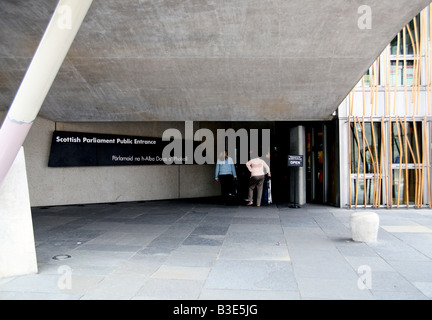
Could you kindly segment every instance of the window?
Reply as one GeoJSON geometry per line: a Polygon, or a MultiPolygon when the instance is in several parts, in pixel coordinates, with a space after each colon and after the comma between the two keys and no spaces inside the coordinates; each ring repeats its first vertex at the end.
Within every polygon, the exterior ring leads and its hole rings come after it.
{"type": "MultiPolygon", "coordinates": [[[[414,56],[415,50],[419,45],[421,35],[420,29],[421,25],[420,20],[420,13],[416,18],[416,20],[411,21],[405,31],[405,37],[403,29],[399,34],[399,42],[397,35],[390,44],[390,84],[393,86],[411,86],[413,85],[415,62],[416,57],[414,56]],[[405,81],[405,71],[406,73],[406,84],[405,81]],[[398,46],[398,41],[399,43],[399,49],[398,46]]],[[[368,86],[381,84],[381,72],[375,70],[371,67],[364,75],[364,85],[368,86]],[[374,78],[375,83],[371,82],[374,78]]]]}
{"type": "MultiPolygon", "coordinates": [[[[405,36],[406,38],[405,54],[408,55],[413,55],[414,53],[412,42],[407,31],[405,36]]],[[[398,38],[397,35],[392,41],[390,45],[390,54],[395,56],[398,54],[397,50],[397,46],[398,38]]],[[[399,48],[399,53],[400,57],[403,56],[404,52],[403,43],[403,39],[402,32],[400,33],[399,48]]],[[[411,26],[410,27],[411,32],[413,32],[414,28],[415,27],[411,26]]]]}
{"type": "Polygon", "coordinates": [[[394,85],[401,86],[405,85],[404,81],[405,77],[405,69],[406,71],[406,84],[407,86],[411,86],[413,85],[414,71],[414,61],[412,60],[407,60],[405,64],[403,60],[399,60],[397,68],[396,67],[397,62],[395,61],[391,61],[390,78],[391,76],[391,85],[394,86],[394,85]]]}
{"type": "Polygon", "coordinates": [[[377,177],[379,177],[381,152],[380,148],[381,144],[381,123],[360,123],[351,123],[351,203],[357,205],[377,205],[377,190],[374,185],[378,182],[377,177]]]}
{"type": "Polygon", "coordinates": [[[419,186],[421,177],[420,176],[416,169],[419,169],[422,162],[422,122],[407,122],[406,127],[405,124],[398,121],[397,123],[392,123],[392,199],[394,204],[410,203],[414,203],[418,194],[417,189],[419,186]]]}
{"type": "MultiPolygon", "coordinates": [[[[413,41],[415,45],[416,43],[415,30],[417,30],[417,39],[419,39],[420,29],[420,22],[421,20],[419,13],[412,21],[408,24],[409,30],[412,36],[412,41],[407,28],[406,27],[405,34],[405,55],[414,55],[413,45],[413,41]]],[[[390,51],[391,55],[397,55],[398,43],[398,37],[396,36],[390,44],[390,51]]],[[[403,31],[403,29],[400,33],[399,49],[399,53],[402,57],[404,53],[403,31]]]]}
{"type": "Polygon", "coordinates": [[[380,149],[381,139],[380,135],[381,129],[381,123],[374,123],[372,128],[371,122],[366,122],[364,126],[360,123],[351,123],[351,144],[352,148],[351,157],[351,173],[374,173],[374,166],[380,159],[380,149]],[[364,139],[362,138],[364,133],[364,139]]]}

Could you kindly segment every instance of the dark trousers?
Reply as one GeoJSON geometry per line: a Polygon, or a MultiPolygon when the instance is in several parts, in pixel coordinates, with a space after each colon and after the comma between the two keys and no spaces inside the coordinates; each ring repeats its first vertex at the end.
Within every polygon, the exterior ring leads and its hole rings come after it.
{"type": "Polygon", "coordinates": [[[262,201],[266,204],[268,204],[268,183],[269,179],[268,175],[265,175],[265,177],[263,185],[263,193],[262,197],[263,197],[262,201]]]}
{"type": "Polygon", "coordinates": [[[222,197],[224,202],[228,202],[229,200],[229,196],[230,194],[234,194],[233,179],[233,175],[219,175],[219,178],[218,176],[221,185],[221,189],[222,197]]]}
{"type": "Polygon", "coordinates": [[[254,190],[256,187],[257,191],[257,198],[256,205],[260,207],[261,202],[262,192],[265,175],[260,175],[262,176],[252,176],[250,179],[249,184],[249,188],[248,201],[251,202],[253,201],[253,196],[254,190]]]}

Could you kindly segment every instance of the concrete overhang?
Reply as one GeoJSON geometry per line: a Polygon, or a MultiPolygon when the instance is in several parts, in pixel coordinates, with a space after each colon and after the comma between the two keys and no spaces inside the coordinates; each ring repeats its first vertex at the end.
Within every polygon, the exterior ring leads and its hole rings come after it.
{"type": "MultiPolygon", "coordinates": [[[[55,121],[147,121],[151,120],[182,121],[271,121],[320,120],[329,119],[338,106],[393,37],[417,14],[429,4],[429,0],[240,0],[233,1],[201,0],[176,1],[171,0],[95,0],[41,109],[39,116],[55,121]],[[371,28],[359,28],[364,12],[358,9],[363,5],[371,7],[371,28]]],[[[10,105],[46,27],[57,4],[57,0],[0,0],[0,110],[6,111],[10,105]]]]}

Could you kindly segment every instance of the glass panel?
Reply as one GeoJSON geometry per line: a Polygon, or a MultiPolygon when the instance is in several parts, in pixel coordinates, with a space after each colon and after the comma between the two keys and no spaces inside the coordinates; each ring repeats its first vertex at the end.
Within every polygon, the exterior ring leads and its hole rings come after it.
{"type": "Polygon", "coordinates": [[[392,160],[393,164],[405,163],[404,144],[405,146],[405,132],[408,136],[407,139],[412,148],[412,152],[407,145],[407,160],[408,164],[414,163],[414,158],[412,153],[414,153],[414,156],[417,157],[417,152],[421,157],[422,153],[422,123],[416,121],[417,140],[417,144],[415,138],[413,122],[407,122],[407,128],[403,130],[404,126],[404,123],[397,123],[393,122],[392,133],[392,160]],[[401,134],[399,139],[398,131],[401,134]]]}
{"type": "MultiPolygon", "coordinates": [[[[374,80],[374,85],[379,85],[381,82],[381,73],[376,71],[372,71],[373,69],[372,67],[365,72],[364,79],[364,85],[367,87],[372,85],[372,80],[374,80]]],[[[361,84],[361,81],[360,82],[361,84]]]]}
{"type": "MultiPolygon", "coordinates": [[[[404,52],[408,55],[412,55],[414,53],[413,48],[412,42],[408,32],[408,30],[406,30],[406,52],[404,52]]],[[[397,35],[392,41],[390,45],[391,47],[391,54],[393,55],[397,55],[397,35]]],[[[413,39],[414,43],[416,43],[415,38],[415,33],[414,18],[409,24],[409,28],[411,32],[413,39]]],[[[400,55],[403,55],[404,51],[403,50],[403,29],[400,33],[400,42],[399,51],[400,55]]],[[[420,24],[421,18],[420,20],[420,15],[419,13],[416,17],[416,23],[418,38],[420,38],[420,24]]]]}
{"type": "Polygon", "coordinates": [[[400,182],[399,179],[399,170],[393,170],[392,176],[393,178],[393,186],[392,190],[393,204],[397,205],[398,195],[399,197],[399,204],[403,203],[404,201],[404,170],[401,170],[400,182]]]}
{"type": "Polygon", "coordinates": [[[406,197],[408,191],[409,200],[408,198],[409,204],[414,204],[415,200],[415,189],[416,175],[415,170],[408,169],[408,190],[406,189],[405,180],[406,178],[405,173],[406,175],[405,169],[401,169],[400,181],[399,178],[399,169],[393,171],[393,186],[392,190],[393,204],[396,205],[397,203],[399,193],[399,204],[401,205],[406,204],[406,197]]]}
{"type": "Polygon", "coordinates": [[[371,73],[369,68],[368,71],[365,73],[364,78],[364,82],[365,86],[370,86],[371,84],[371,73]]]}
{"type": "MultiPolygon", "coordinates": [[[[408,33],[408,31],[406,31],[406,50],[405,54],[407,55],[411,55],[414,53],[412,43],[408,33]]],[[[397,35],[392,41],[390,45],[391,55],[397,55],[397,35]]],[[[399,56],[403,56],[404,53],[403,48],[403,40],[402,31],[400,37],[399,56]]],[[[414,27],[412,25],[411,29],[412,35],[413,33],[414,27]]]]}
{"type": "Polygon", "coordinates": [[[416,187],[419,177],[416,173],[415,167],[415,163],[421,163],[422,159],[417,158],[422,156],[422,122],[407,122],[406,127],[404,123],[398,122],[400,123],[392,123],[392,177],[393,175],[392,181],[393,185],[392,192],[393,205],[397,205],[398,197],[399,195],[399,205],[407,204],[407,192],[409,197],[408,202],[411,204],[415,202],[416,187]],[[415,138],[414,124],[417,134],[417,142],[415,138]],[[407,141],[405,144],[405,138],[407,141]]]}
{"type": "Polygon", "coordinates": [[[374,134],[372,134],[372,127],[370,122],[365,123],[364,126],[365,142],[363,142],[363,126],[357,122],[355,125],[351,122],[351,173],[357,173],[358,168],[360,174],[367,173],[374,173],[373,165],[380,162],[380,149],[381,139],[380,135],[381,131],[381,123],[374,123],[373,126],[374,134]],[[366,169],[364,172],[364,165],[366,165],[366,169]]]}
{"type": "MultiPolygon", "coordinates": [[[[397,86],[403,86],[404,84],[404,69],[405,65],[403,60],[398,61],[398,67],[396,70],[396,61],[391,61],[390,78],[391,76],[391,84],[393,87],[396,83],[397,86]]],[[[413,60],[407,60],[406,64],[406,68],[407,86],[412,86],[413,82],[413,78],[414,62],[413,60]]]]}
{"type": "MultiPolygon", "coordinates": [[[[357,200],[357,206],[360,206],[365,205],[364,204],[365,188],[366,190],[366,205],[373,205],[374,187],[374,180],[372,176],[372,178],[368,177],[364,181],[363,177],[359,177],[358,183],[357,200]],[[365,181],[366,183],[366,188],[365,187],[365,181]]],[[[357,177],[353,175],[352,174],[351,184],[351,188],[352,192],[351,197],[351,203],[352,205],[356,205],[355,199],[356,195],[356,191],[357,183],[356,184],[357,177]]]]}

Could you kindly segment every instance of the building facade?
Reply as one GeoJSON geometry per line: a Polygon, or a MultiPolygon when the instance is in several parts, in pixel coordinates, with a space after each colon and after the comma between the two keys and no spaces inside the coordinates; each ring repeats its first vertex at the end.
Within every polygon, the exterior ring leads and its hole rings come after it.
{"type": "Polygon", "coordinates": [[[340,156],[340,206],[354,208],[363,207],[408,208],[431,208],[431,162],[432,76],[431,46],[430,37],[432,33],[431,12],[430,5],[406,25],[386,48],[338,108],[340,156]]]}
{"type": "MultiPolygon", "coordinates": [[[[317,203],[352,208],[369,207],[380,208],[431,208],[432,202],[431,172],[432,108],[432,55],[430,37],[432,33],[431,10],[429,5],[399,32],[340,105],[331,119],[327,121],[194,121],[194,130],[209,129],[214,133],[219,129],[266,129],[271,131],[271,147],[270,152],[274,198],[275,202],[317,203]],[[288,155],[303,155],[304,162],[302,168],[290,168],[287,164],[288,155]]],[[[214,165],[181,165],[66,167],[53,168],[48,167],[53,131],[82,132],[100,134],[119,134],[160,138],[165,130],[173,128],[183,131],[185,122],[175,121],[100,122],[60,122],[38,117],[24,144],[31,206],[42,206],[129,201],[138,201],[219,196],[220,187],[214,180],[214,165]]],[[[237,170],[242,171],[244,165],[237,163],[237,170]]],[[[0,111],[0,121],[6,114],[0,111]]],[[[248,178],[245,171],[244,180],[248,178]]]]}

